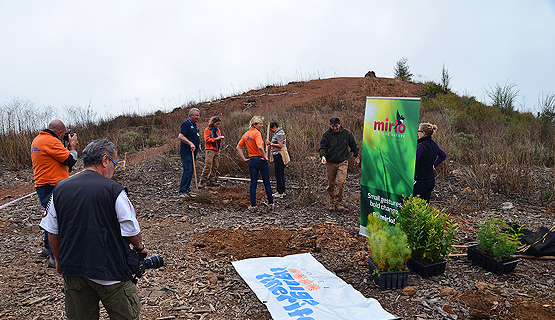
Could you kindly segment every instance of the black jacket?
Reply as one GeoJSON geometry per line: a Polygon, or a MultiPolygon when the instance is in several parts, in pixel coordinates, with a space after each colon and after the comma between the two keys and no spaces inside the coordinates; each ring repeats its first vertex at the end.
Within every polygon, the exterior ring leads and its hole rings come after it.
{"type": "Polygon", "coordinates": [[[418,139],[418,144],[421,144],[424,148],[424,152],[416,162],[415,171],[415,180],[419,181],[435,179],[435,174],[433,166],[438,154],[439,147],[432,139],[430,136],[418,139]]]}
{"type": "Polygon", "coordinates": [[[336,163],[340,163],[348,159],[350,155],[349,152],[349,147],[355,157],[357,157],[359,153],[354,135],[348,130],[342,127],[341,126],[339,132],[335,133],[329,128],[323,135],[320,142],[319,151],[320,157],[325,156],[327,162],[336,163]]]}

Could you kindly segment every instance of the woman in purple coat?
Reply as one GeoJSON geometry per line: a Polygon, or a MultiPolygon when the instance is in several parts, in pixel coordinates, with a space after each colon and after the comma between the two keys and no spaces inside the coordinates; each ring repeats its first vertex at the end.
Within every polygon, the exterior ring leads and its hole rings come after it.
{"type": "Polygon", "coordinates": [[[415,180],[413,191],[413,196],[417,196],[429,202],[433,188],[435,187],[435,168],[441,164],[446,158],[446,154],[432,139],[432,134],[437,130],[437,126],[429,123],[420,123],[418,130],[418,141],[416,153],[415,180]]]}

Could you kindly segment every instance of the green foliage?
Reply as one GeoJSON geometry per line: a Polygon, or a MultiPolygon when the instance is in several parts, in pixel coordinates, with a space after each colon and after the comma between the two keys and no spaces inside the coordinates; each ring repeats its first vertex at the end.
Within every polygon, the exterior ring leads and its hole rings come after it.
{"type": "Polygon", "coordinates": [[[555,93],[551,93],[541,98],[540,104],[541,110],[539,116],[542,121],[546,124],[555,124],[555,93]]]}
{"type": "Polygon", "coordinates": [[[484,223],[480,225],[477,235],[478,249],[482,252],[493,256],[495,259],[500,261],[510,257],[515,253],[520,245],[519,238],[521,235],[520,230],[515,230],[508,225],[503,218],[493,214],[485,219],[484,223]]]}
{"type": "Polygon", "coordinates": [[[120,152],[134,153],[138,150],[144,146],[145,142],[143,135],[141,133],[134,131],[129,131],[122,135],[120,138],[123,142],[121,145],[120,152]]]}
{"type": "Polygon", "coordinates": [[[397,79],[404,81],[411,81],[413,75],[410,71],[410,69],[408,63],[408,59],[403,57],[403,58],[397,61],[396,66],[394,72],[394,77],[397,79]]]}
{"type": "Polygon", "coordinates": [[[478,147],[481,145],[481,141],[472,134],[468,134],[463,132],[459,132],[455,134],[454,134],[452,138],[453,141],[457,146],[467,148],[471,148],[478,147]]]}
{"type": "Polygon", "coordinates": [[[390,81],[389,83],[388,81],[388,86],[395,86],[395,82],[394,81],[390,81]]]}
{"type": "Polygon", "coordinates": [[[366,230],[368,235],[368,244],[372,260],[379,270],[389,272],[401,271],[406,270],[406,263],[411,254],[411,250],[407,245],[407,235],[398,227],[389,225],[389,223],[383,221],[377,213],[368,215],[368,222],[366,230]]]}
{"type": "Polygon", "coordinates": [[[121,149],[119,153],[128,153],[132,154],[137,152],[137,151],[133,145],[129,142],[123,142],[120,149],[121,149]]]}
{"type": "Polygon", "coordinates": [[[515,100],[518,95],[519,91],[515,89],[516,84],[506,84],[502,87],[498,84],[493,88],[490,87],[490,90],[486,90],[487,95],[489,96],[492,101],[492,105],[500,110],[504,113],[509,113],[514,111],[515,107],[515,100]]]}
{"type": "Polygon", "coordinates": [[[163,145],[169,142],[169,139],[165,138],[159,139],[152,137],[145,139],[145,145],[150,147],[155,146],[163,145]]]}
{"type": "Polygon", "coordinates": [[[425,84],[424,90],[424,94],[428,97],[434,97],[439,94],[444,92],[443,88],[439,84],[430,81],[425,84]]]}
{"type": "Polygon", "coordinates": [[[394,214],[397,225],[407,234],[409,247],[412,249],[415,257],[425,262],[434,263],[448,258],[448,254],[452,251],[452,243],[454,239],[454,230],[456,226],[456,222],[445,213],[437,209],[432,208],[428,202],[418,197],[410,196],[404,199],[403,204],[398,212],[394,214]]]}

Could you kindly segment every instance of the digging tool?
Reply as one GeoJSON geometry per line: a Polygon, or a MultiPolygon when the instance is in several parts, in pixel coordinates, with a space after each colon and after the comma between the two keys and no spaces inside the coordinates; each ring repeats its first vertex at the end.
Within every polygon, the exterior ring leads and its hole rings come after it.
{"type": "MultiPolygon", "coordinates": [[[[270,130],[270,122],[268,122],[267,129],[266,141],[267,140],[269,140],[270,130]]],[[[269,146],[267,144],[265,150],[267,158],[269,159],[268,150],[269,150],[269,146]]]]}
{"type": "Polygon", "coordinates": [[[196,171],[195,156],[193,151],[191,149],[192,158],[194,173],[195,188],[197,193],[198,193],[197,175],[196,171]]]}

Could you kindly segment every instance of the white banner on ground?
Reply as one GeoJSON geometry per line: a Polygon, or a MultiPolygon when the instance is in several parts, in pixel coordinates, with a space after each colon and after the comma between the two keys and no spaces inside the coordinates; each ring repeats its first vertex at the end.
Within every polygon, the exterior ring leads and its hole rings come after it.
{"type": "Polygon", "coordinates": [[[383,309],[377,300],[365,297],[344,281],[326,269],[309,253],[278,257],[255,258],[232,262],[237,271],[255,293],[260,301],[266,305],[274,320],[336,320],[345,319],[370,320],[399,319],[383,309]]]}

